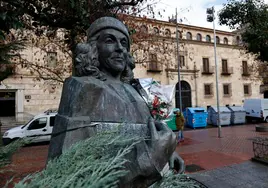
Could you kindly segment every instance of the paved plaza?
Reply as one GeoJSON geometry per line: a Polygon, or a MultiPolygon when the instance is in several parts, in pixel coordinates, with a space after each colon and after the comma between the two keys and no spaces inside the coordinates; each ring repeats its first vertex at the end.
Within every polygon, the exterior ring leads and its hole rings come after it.
{"type": "Polygon", "coordinates": [[[185,138],[186,136],[185,142],[181,143],[177,146],[177,152],[182,156],[188,166],[189,165],[194,164],[199,166],[205,170],[209,170],[225,166],[244,162],[250,160],[254,155],[253,150],[253,146],[252,142],[254,138],[261,137],[268,137],[268,133],[264,133],[256,132],[254,124],[246,124],[248,125],[230,126],[226,127],[222,127],[222,138],[218,138],[218,128],[201,129],[186,131],[184,133],[185,138]]]}
{"type": "Polygon", "coordinates": [[[255,162],[249,161],[238,164],[236,164],[208,171],[191,174],[189,176],[193,178],[207,186],[209,188],[267,188],[268,186],[268,166],[255,162]]]}
{"type": "MultiPolygon", "coordinates": [[[[186,165],[186,173],[209,187],[216,188],[224,187],[228,188],[237,187],[255,187],[257,188],[268,187],[268,184],[264,181],[268,181],[268,167],[262,164],[254,162],[251,162],[251,158],[254,156],[252,140],[257,137],[268,137],[268,133],[260,133],[255,131],[255,127],[254,123],[249,125],[244,125],[224,127],[222,129],[222,138],[218,138],[218,128],[197,129],[184,131],[185,141],[182,143],[178,144],[176,151],[180,154],[185,161],[186,165]],[[250,184],[247,182],[253,182],[250,184]]],[[[21,148],[12,158],[12,164],[7,167],[10,170],[0,177],[0,187],[2,187],[5,181],[14,177],[14,181],[17,181],[29,174],[43,169],[45,166],[48,150],[48,144],[44,144],[42,145],[34,145],[21,148]]]]}

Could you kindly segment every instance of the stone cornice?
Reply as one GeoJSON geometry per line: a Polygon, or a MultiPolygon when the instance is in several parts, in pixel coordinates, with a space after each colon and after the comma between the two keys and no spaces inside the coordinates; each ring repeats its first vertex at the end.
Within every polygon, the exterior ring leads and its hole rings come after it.
{"type": "MultiPolygon", "coordinates": [[[[185,73],[196,73],[200,71],[201,70],[189,70],[181,69],[180,72],[185,73]]],[[[166,68],[165,71],[168,72],[178,72],[178,69],[172,68],[166,68]]]]}
{"type": "MultiPolygon", "coordinates": [[[[128,16],[141,22],[153,23],[157,25],[163,25],[171,27],[176,27],[176,25],[177,24],[166,21],[159,20],[146,18],[136,17],[128,15],[128,16]]],[[[200,31],[204,32],[213,33],[213,29],[197,26],[190,25],[184,24],[179,23],[178,26],[180,28],[193,30],[200,31]]],[[[235,32],[231,32],[219,30],[216,30],[216,34],[219,34],[231,36],[235,36],[236,34],[235,32]]]]}
{"type": "MultiPolygon", "coordinates": [[[[213,42],[200,41],[194,40],[183,39],[180,39],[179,42],[179,43],[184,44],[194,44],[208,46],[212,46],[213,48],[214,44],[213,42]]],[[[148,39],[145,41],[156,41],[157,39],[171,42],[176,43],[176,38],[174,37],[166,37],[162,36],[158,35],[160,36],[156,36],[152,39],[148,39]]],[[[230,44],[225,44],[219,43],[221,44],[217,44],[217,47],[219,47],[232,48],[237,49],[243,49],[243,46],[234,45],[230,44]]]]}

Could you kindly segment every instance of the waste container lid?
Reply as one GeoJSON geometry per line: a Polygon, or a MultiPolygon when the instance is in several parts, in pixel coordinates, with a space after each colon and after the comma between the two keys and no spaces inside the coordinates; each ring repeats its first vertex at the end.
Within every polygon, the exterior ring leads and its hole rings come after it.
{"type": "Polygon", "coordinates": [[[245,112],[245,109],[241,106],[230,106],[228,107],[231,111],[238,112],[245,112]]]}
{"type": "Polygon", "coordinates": [[[190,108],[186,108],[192,113],[203,112],[207,112],[205,108],[199,107],[188,107],[190,108]]]}
{"type": "MultiPolygon", "coordinates": [[[[230,113],[231,111],[226,107],[220,106],[219,108],[220,112],[225,112],[230,113]]],[[[218,112],[217,108],[218,107],[214,106],[209,107],[211,108],[216,112],[218,112]]]]}

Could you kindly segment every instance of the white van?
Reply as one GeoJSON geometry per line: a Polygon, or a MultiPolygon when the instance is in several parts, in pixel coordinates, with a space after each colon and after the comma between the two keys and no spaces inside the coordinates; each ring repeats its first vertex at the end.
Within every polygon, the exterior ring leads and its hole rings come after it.
{"type": "Polygon", "coordinates": [[[255,120],[263,122],[263,121],[268,122],[268,99],[245,99],[244,104],[244,108],[246,112],[246,118],[248,121],[255,120]]]}
{"type": "Polygon", "coordinates": [[[35,116],[29,122],[24,125],[23,125],[10,129],[4,133],[3,138],[3,142],[5,145],[19,138],[29,138],[30,142],[41,142],[50,141],[52,131],[55,120],[55,116],[58,113],[54,112],[47,111],[43,113],[35,116]]]}

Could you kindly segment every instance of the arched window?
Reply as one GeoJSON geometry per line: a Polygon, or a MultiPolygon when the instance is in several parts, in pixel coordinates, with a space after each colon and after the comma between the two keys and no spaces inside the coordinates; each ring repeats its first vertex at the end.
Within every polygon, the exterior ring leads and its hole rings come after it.
{"type": "Polygon", "coordinates": [[[165,29],[165,36],[170,37],[171,37],[171,31],[169,29],[165,29]]]}
{"type": "Polygon", "coordinates": [[[158,28],[156,27],[153,28],[154,34],[159,35],[159,33],[160,33],[158,28]]]}
{"type": "Polygon", "coordinates": [[[189,32],[187,32],[186,37],[186,39],[191,40],[192,40],[192,34],[189,32]]]}
{"type": "Polygon", "coordinates": [[[228,40],[225,36],[224,40],[224,44],[228,44],[228,40]]]}
{"type": "Polygon", "coordinates": [[[211,38],[210,35],[207,35],[206,38],[206,42],[211,42],[211,38]]]}
{"type": "Polygon", "coordinates": [[[220,39],[217,35],[216,37],[216,43],[219,44],[220,44],[220,39]]]}
{"type": "Polygon", "coordinates": [[[199,32],[196,37],[197,42],[198,41],[202,41],[202,36],[199,32]]]}
{"type": "Polygon", "coordinates": [[[140,27],[141,34],[142,33],[148,33],[148,29],[147,26],[143,25],[140,27]]]}

